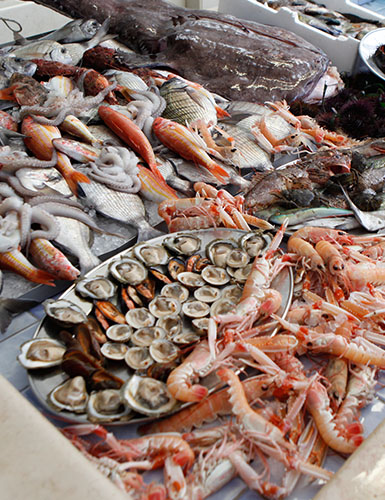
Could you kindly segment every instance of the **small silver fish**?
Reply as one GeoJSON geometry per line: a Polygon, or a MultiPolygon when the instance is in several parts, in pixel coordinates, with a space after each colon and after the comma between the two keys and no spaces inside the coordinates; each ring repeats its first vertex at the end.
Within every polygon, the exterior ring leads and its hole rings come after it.
{"type": "Polygon", "coordinates": [[[385,228],[385,211],[381,211],[365,212],[361,211],[352,201],[343,187],[340,185],[342,191],[344,195],[347,200],[349,205],[354,213],[355,217],[366,230],[371,232],[375,232],[381,229],[385,228]]]}
{"type": "Polygon", "coordinates": [[[84,204],[94,209],[101,214],[105,216],[127,224],[136,228],[138,233],[138,241],[147,240],[163,234],[159,231],[152,228],[146,220],[145,208],[139,195],[115,191],[100,183],[93,181],[91,184],[82,184],[82,189],[85,195],[84,204]]]}
{"type": "Polygon", "coordinates": [[[36,72],[37,66],[34,62],[17,57],[2,57],[0,60],[0,74],[4,74],[9,80],[13,73],[25,74],[23,75],[32,76],[36,72]]]}
{"type": "Polygon", "coordinates": [[[181,179],[177,174],[173,163],[166,158],[163,158],[159,156],[156,156],[158,169],[161,174],[168,184],[173,188],[178,191],[182,193],[187,197],[194,197],[195,193],[193,188],[193,184],[190,180],[181,179]]]}
{"type": "Polygon", "coordinates": [[[17,138],[18,139],[22,139],[26,136],[25,135],[8,129],[0,126],[0,146],[4,146],[9,144],[10,140],[17,138]]]}
{"type": "Polygon", "coordinates": [[[49,60],[66,64],[72,64],[72,58],[70,53],[64,46],[53,40],[39,40],[13,49],[9,54],[10,57],[25,59],[25,60],[38,59],[42,59],[49,60]]]}
{"type": "Polygon", "coordinates": [[[81,42],[89,40],[94,37],[102,25],[94,19],[82,20],[84,19],[77,19],[72,21],[71,21],[60,28],[47,35],[40,38],[40,40],[48,39],[53,40],[64,43],[68,43],[81,42]]]}
{"type": "Polygon", "coordinates": [[[280,211],[277,214],[270,217],[269,221],[278,224],[282,224],[285,219],[288,219],[288,225],[290,226],[303,223],[310,220],[318,222],[320,218],[334,218],[345,217],[353,214],[352,210],[349,210],[331,207],[315,207],[317,208],[302,209],[304,208],[280,211]]]}

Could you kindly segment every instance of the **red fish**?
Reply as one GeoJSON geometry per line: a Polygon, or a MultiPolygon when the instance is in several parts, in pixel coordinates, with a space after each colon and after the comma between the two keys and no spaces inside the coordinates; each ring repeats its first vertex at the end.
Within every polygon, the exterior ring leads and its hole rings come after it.
{"type": "Polygon", "coordinates": [[[13,271],[13,272],[18,274],[30,281],[51,286],[56,286],[53,282],[55,278],[52,274],[34,267],[18,249],[15,249],[8,252],[0,253],[0,269],[13,271]]]}
{"type": "Polygon", "coordinates": [[[65,255],[47,240],[43,238],[36,238],[30,243],[29,251],[34,263],[39,267],[45,270],[56,277],[55,279],[73,281],[79,276],[80,271],[71,264],[65,255]]]}

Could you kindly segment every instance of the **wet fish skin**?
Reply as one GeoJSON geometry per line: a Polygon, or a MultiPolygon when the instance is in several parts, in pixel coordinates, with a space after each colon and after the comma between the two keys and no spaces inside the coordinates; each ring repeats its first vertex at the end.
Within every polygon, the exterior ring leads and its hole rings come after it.
{"type": "Polygon", "coordinates": [[[352,201],[344,188],[340,186],[343,193],[356,218],[365,229],[371,232],[374,232],[379,230],[385,228],[385,211],[364,212],[359,209],[352,201]]]}
{"type": "Polygon", "coordinates": [[[81,42],[89,40],[97,33],[101,26],[99,22],[94,19],[89,19],[85,20],[81,19],[76,19],[66,24],[62,27],[45,36],[41,37],[40,40],[50,39],[51,40],[55,40],[64,43],[68,43],[81,42]]]}

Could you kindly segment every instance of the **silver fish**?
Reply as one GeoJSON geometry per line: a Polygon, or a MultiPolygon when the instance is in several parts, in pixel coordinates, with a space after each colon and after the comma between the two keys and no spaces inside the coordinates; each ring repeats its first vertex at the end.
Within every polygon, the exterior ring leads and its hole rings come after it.
{"type": "Polygon", "coordinates": [[[23,74],[29,76],[33,76],[37,68],[37,66],[34,62],[17,57],[2,57],[0,60],[0,74],[4,74],[7,78],[11,77],[13,73],[18,73],[23,74]]]}
{"type": "Polygon", "coordinates": [[[86,273],[100,263],[100,259],[94,255],[90,248],[91,231],[86,225],[74,219],[70,219],[65,217],[56,217],[60,225],[60,231],[55,241],[65,252],[77,257],[82,274],[86,273]]]}
{"type": "Polygon", "coordinates": [[[290,210],[278,211],[278,213],[269,218],[269,221],[281,225],[286,218],[288,221],[288,225],[290,226],[303,223],[310,220],[318,224],[320,218],[331,218],[335,219],[348,216],[353,215],[353,211],[349,210],[331,207],[314,207],[316,208],[302,209],[304,208],[290,210]]]}
{"type": "Polygon", "coordinates": [[[26,136],[24,135],[19,133],[0,126],[0,146],[8,145],[11,139],[22,139],[26,136]]]}
{"type": "Polygon", "coordinates": [[[349,205],[354,213],[355,217],[366,230],[371,232],[375,232],[381,229],[385,228],[385,211],[364,212],[359,209],[352,201],[343,187],[340,185],[342,191],[344,195],[347,200],[349,205]]]}
{"type": "Polygon", "coordinates": [[[187,197],[194,197],[195,195],[192,182],[188,180],[182,179],[177,175],[175,168],[172,162],[169,159],[156,156],[157,162],[158,170],[169,185],[176,190],[181,192],[187,197]]]}
{"type": "Polygon", "coordinates": [[[13,49],[9,54],[11,57],[20,58],[28,60],[33,59],[42,59],[49,60],[66,64],[72,64],[72,59],[71,55],[64,46],[53,40],[43,40],[37,41],[13,49]]]}
{"type": "Polygon", "coordinates": [[[134,194],[126,193],[115,191],[100,183],[94,181],[89,184],[83,184],[82,188],[85,195],[84,204],[105,216],[127,224],[136,228],[138,233],[138,241],[147,240],[163,234],[159,231],[152,228],[146,220],[145,208],[141,199],[138,195],[134,194]]]}
{"type": "Polygon", "coordinates": [[[62,27],[45,36],[41,37],[40,40],[44,40],[47,39],[59,41],[63,43],[83,42],[89,40],[94,37],[102,25],[94,19],[90,19],[86,20],[82,19],[76,19],[66,24],[62,27]]]}

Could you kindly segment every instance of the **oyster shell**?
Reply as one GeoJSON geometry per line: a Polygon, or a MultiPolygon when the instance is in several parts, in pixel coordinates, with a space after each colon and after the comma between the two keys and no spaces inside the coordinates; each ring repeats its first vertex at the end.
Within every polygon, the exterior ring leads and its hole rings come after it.
{"type": "Polygon", "coordinates": [[[75,289],[81,296],[93,299],[102,300],[106,300],[114,296],[117,287],[109,280],[105,277],[101,276],[97,276],[95,277],[83,278],[76,284],[75,289]]]}
{"type": "Polygon", "coordinates": [[[127,312],[125,317],[128,324],[137,329],[149,326],[153,326],[155,322],[155,317],[144,307],[140,308],[132,309],[127,312]]]}
{"type": "Polygon", "coordinates": [[[124,359],[127,365],[134,370],[144,370],[148,368],[154,362],[151,356],[147,347],[130,347],[127,351],[124,359]]]}
{"type": "Polygon", "coordinates": [[[197,300],[193,301],[188,301],[183,304],[182,309],[183,312],[186,316],[194,318],[200,318],[208,315],[210,311],[210,306],[206,303],[197,300]]]}
{"type": "Polygon", "coordinates": [[[145,264],[147,266],[155,266],[168,264],[167,263],[169,259],[169,255],[167,251],[164,246],[143,242],[136,245],[133,250],[134,250],[135,257],[145,264]]]}
{"type": "Polygon", "coordinates": [[[246,266],[249,262],[250,261],[250,257],[248,253],[244,250],[238,248],[232,250],[227,254],[226,261],[226,265],[231,267],[234,268],[242,268],[246,266]]]}
{"type": "Polygon", "coordinates": [[[200,336],[195,332],[190,330],[183,330],[182,332],[177,334],[173,336],[172,341],[175,343],[185,345],[191,344],[200,340],[200,336]]]}
{"type": "Polygon", "coordinates": [[[237,248],[237,244],[234,241],[230,240],[217,239],[209,243],[206,247],[206,254],[207,256],[215,266],[226,267],[226,261],[228,253],[235,248],[237,248]]]}
{"type": "Polygon", "coordinates": [[[122,388],[122,396],[125,402],[133,409],[140,413],[150,416],[160,416],[169,412],[175,408],[177,403],[168,390],[167,385],[159,380],[148,377],[141,377],[134,374],[124,385],[122,388]]]}
{"type": "Polygon", "coordinates": [[[169,340],[165,339],[154,340],[149,349],[150,354],[153,359],[158,363],[165,364],[169,363],[177,359],[180,353],[179,349],[176,347],[174,343],[169,340]]]}
{"type": "Polygon", "coordinates": [[[217,266],[206,266],[202,271],[201,275],[204,280],[211,285],[215,285],[220,286],[225,284],[230,281],[230,277],[226,271],[226,270],[221,267],[217,266]]]}
{"type": "Polygon", "coordinates": [[[268,247],[272,240],[272,234],[261,231],[252,231],[254,232],[249,232],[242,236],[239,241],[241,248],[247,252],[251,258],[253,258],[262,254],[264,250],[268,247]]]}
{"type": "Polygon", "coordinates": [[[52,390],[48,396],[48,402],[53,408],[60,411],[65,410],[71,411],[77,413],[83,413],[86,409],[88,397],[85,380],[81,375],[67,380],[52,390]]]}
{"type": "Polygon", "coordinates": [[[173,298],[179,300],[180,303],[184,302],[188,299],[189,295],[189,293],[188,289],[179,283],[170,283],[172,284],[167,284],[161,289],[160,294],[163,296],[173,298]]]}
{"type": "Polygon", "coordinates": [[[196,288],[205,285],[205,281],[202,279],[201,275],[193,272],[189,272],[185,271],[187,272],[182,272],[177,275],[177,280],[188,288],[196,288]]]}
{"type": "Polygon", "coordinates": [[[229,313],[234,311],[235,307],[234,301],[228,298],[222,298],[212,304],[210,310],[210,316],[212,317],[229,313]]]}
{"type": "Polygon", "coordinates": [[[150,302],[148,306],[149,310],[156,318],[160,318],[165,316],[177,314],[180,312],[181,306],[180,302],[176,299],[167,297],[159,295],[150,302]]]}
{"type": "Polygon", "coordinates": [[[106,335],[109,339],[114,341],[115,342],[126,342],[131,339],[130,338],[132,334],[132,330],[133,331],[131,326],[126,324],[114,324],[109,327],[106,331],[106,335]]]}
{"type": "Polygon", "coordinates": [[[165,238],[163,242],[165,246],[173,252],[179,255],[183,255],[188,256],[192,255],[198,252],[201,246],[201,240],[199,237],[189,234],[179,234],[165,238]]]}
{"type": "Polygon", "coordinates": [[[124,402],[121,397],[121,391],[114,389],[106,389],[100,391],[92,392],[89,398],[87,406],[87,411],[88,419],[92,422],[110,422],[118,420],[128,420],[131,410],[124,402]]]}
{"type": "Polygon", "coordinates": [[[148,275],[148,271],[142,263],[135,259],[125,256],[113,261],[109,265],[109,271],[115,279],[116,278],[119,282],[126,284],[132,285],[136,285],[140,283],[146,279],[148,275]]]}
{"type": "Polygon", "coordinates": [[[183,325],[181,317],[178,315],[166,316],[161,318],[157,321],[156,325],[164,330],[167,338],[170,338],[177,334],[179,334],[182,330],[183,325]]]}
{"type": "Polygon", "coordinates": [[[144,327],[139,329],[135,331],[131,337],[131,342],[137,346],[142,347],[149,347],[155,340],[160,339],[166,337],[166,331],[162,328],[158,326],[153,326],[151,327],[144,327]]]}
{"type": "Polygon", "coordinates": [[[202,302],[209,303],[213,302],[216,300],[218,300],[221,295],[221,290],[215,287],[209,285],[205,285],[199,288],[198,288],[194,291],[194,295],[195,299],[202,302]]]}
{"type": "Polygon", "coordinates": [[[252,263],[251,263],[246,266],[245,267],[236,269],[228,267],[227,270],[228,273],[236,282],[241,283],[245,283],[251,271],[252,267],[252,263]]]}
{"type": "Polygon", "coordinates": [[[47,315],[63,326],[70,326],[82,323],[87,321],[87,316],[85,312],[76,304],[68,300],[64,299],[60,299],[56,300],[52,299],[48,299],[43,303],[44,309],[47,315]]]}
{"type": "Polygon", "coordinates": [[[128,349],[129,349],[127,345],[123,343],[113,342],[105,342],[101,347],[101,351],[104,356],[109,359],[114,360],[122,360],[124,359],[128,349]]]}
{"type": "Polygon", "coordinates": [[[243,292],[243,288],[242,288],[237,284],[233,284],[235,285],[230,285],[226,287],[222,290],[221,298],[231,299],[234,303],[238,303],[241,298],[243,292]]]}
{"type": "Polygon", "coordinates": [[[63,356],[67,348],[60,342],[49,337],[47,338],[36,338],[23,343],[20,347],[21,352],[17,358],[23,367],[27,369],[38,369],[56,366],[61,364],[63,356]]]}
{"type": "Polygon", "coordinates": [[[209,318],[205,317],[203,318],[197,318],[192,320],[192,324],[194,328],[198,335],[207,335],[208,331],[209,322],[209,318]]]}

